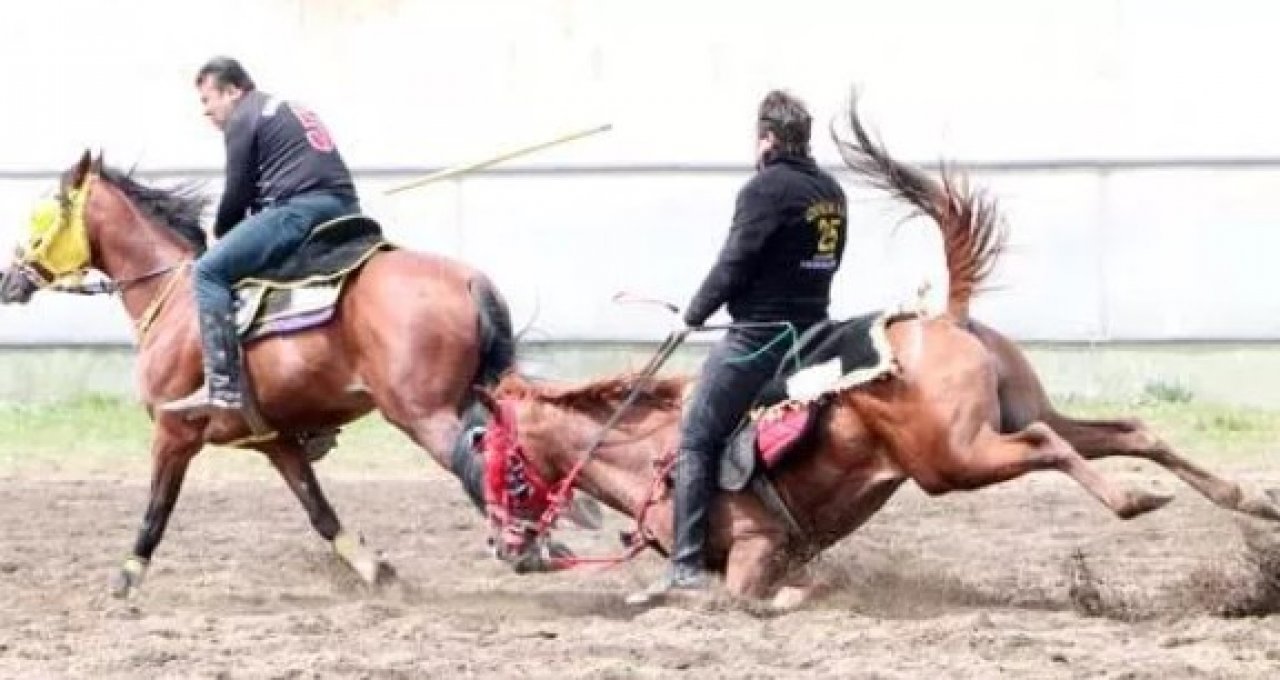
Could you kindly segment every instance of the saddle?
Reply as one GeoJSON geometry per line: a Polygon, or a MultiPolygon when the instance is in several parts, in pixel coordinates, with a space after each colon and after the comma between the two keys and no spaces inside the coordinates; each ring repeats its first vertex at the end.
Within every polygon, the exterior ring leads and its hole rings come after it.
{"type": "Polygon", "coordinates": [[[271,336],[293,333],[323,325],[332,319],[344,286],[351,274],[358,271],[375,253],[395,247],[384,239],[380,225],[373,219],[361,214],[338,218],[317,226],[294,255],[268,270],[235,283],[237,333],[244,344],[271,336]]]}
{"type": "Polygon", "coordinates": [[[746,416],[730,439],[721,461],[719,476],[720,489],[740,492],[757,473],[774,471],[789,460],[792,453],[804,449],[829,403],[828,396],[894,374],[897,366],[886,332],[887,324],[903,317],[885,312],[876,312],[841,321],[823,321],[807,330],[785,356],[775,376],[758,395],[755,408],[746,416]]]}
{"type": "MultiPolygon", "coordinates": [[[[274,267],[237,282],[234,287],[236,303],[235,326],[241,342],[245,346],[262,339],[299,332],[326,324],[332,320],[347,280],[376,254],[395,247],[384,239],[380,225],[374,220],[362,214],[338,218],[317,226],[294,255],[274,267]]],[[[231,445],[240,445],[272,440],[280,436],[264,419],[254,400],[250,373],[244,369],[246,398],[244,417],[254,435],[231,445]]],[[[311,462],[317,461],[336,445],[337,427],[315,431],[286,433],[304,447],[311,462]]]]}

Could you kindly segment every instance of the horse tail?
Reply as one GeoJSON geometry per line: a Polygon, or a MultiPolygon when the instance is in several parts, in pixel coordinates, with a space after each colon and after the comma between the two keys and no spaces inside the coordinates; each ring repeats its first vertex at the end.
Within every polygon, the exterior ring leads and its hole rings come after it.
{"type": "Polygon", "coordinates": [[[968,321],[970,300],[992,272],[997,259],[1006,247],[1007,234],[994,202],[980,190],[970,190],[965,179],[944,165],[940,169],[941,180],[937,182],[922,171],[890,158],[882,143],[872,141],[856,113],[856,92],[849,106],[849,125],[856,141],[851,142],[840,138],[832,128],[832,136],[844,161],[856,175],[873,187],[913,206],[917,214],[928,215],[940,229],[949,278],[947,314],[960,323],[968,321]]]}
{"type": "MultiPolygon", "coordinates": [[[[496,386],[503,376],[515,366],[516,342],[510,313],[507,303],[490,280],[482,274],[477,274],[468,282],[468,288],[477,309],[480,340],[480,361],[475,375],[472,380],[472,387],[490,388],[496,386]]],[[[450,470],[457,476],[472,504],[483,512],[485,505],[484,482],[484,453],[480,443],[480,435],[489,421],[489,411],[482,391],[473,389],[460,414],[460,427],[451,452],[450,470]]]]}
{"type": "Polygon", "coordinates": [[[506,301],[488,278],[482,274],[478,274],[469,281],[469,290],[478,309],[481,346],[480,363],[472,384],[488,388],[496,385],[503,376],[515,366],[516,342],[510,312],[506,301]]]}

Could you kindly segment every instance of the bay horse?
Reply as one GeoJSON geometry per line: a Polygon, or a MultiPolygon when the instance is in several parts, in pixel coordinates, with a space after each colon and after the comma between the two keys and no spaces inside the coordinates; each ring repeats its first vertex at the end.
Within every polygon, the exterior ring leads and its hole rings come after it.
{"type": "Polygon", "coordinates": [[[152,476],[149,501],[132,551],[113,579],[112,593],[124,597],[135,592],[163,535],[191,460],[207,444],[238,444],[264,453],[304,507],[314,528],[364,581],[374,582],[391,571],[357,534],[343,527],[319,485],[300,432],[331,431],[376,409],[448,470],[452,467],[452,447],[461,429],[458,415],[474,401],[473,386],[491,384],[514,364],[514,342],[508,306],[487,276],[470,266],[442,256],[397,248],[378,251],[348,276],[333,318],[325,325],[247,343],[244,362],[259,413],[279,434],[265,442],[253,437],[249,423],[239,416],[192,420],[157,410],[158,405],[192,392],[203,379],[190,263],[207,245],[199,220],[207,199],[189,186],[166,189],[147,186],[86,153],[60,179],[57,202],[34,225],[0,285],[0,302],[25,304],[36,290],[75,280],[92,268],[112,281],[97,292],[118,292],[137,333],[137,379],[141,400],[154,424],[151,444],[152,476]]]}
{"type": "MultiPolygon", "coordinates": [[[[723,572],[728,593],[752,599],[775,595],[775,604],[800,603],[813,583],[806,583],[800,567],[871,518],[908,479],[931,495],[986,487],[1036,471],[1056,471],[1068,475],[1120,519],[1136,517],[1164,506],[1173,497],[1120,486],[1096,470],[1089,460],[1109,456],[1140,457],[1164,467],[1221,507],[1272,520],[1280,519],[1280,509],[1269,495],[1247,490],[1190,462],[1138,420],[1076,420],[1055,411],[1030,363],[1011,340],[969,317],[970,302],[1002,253],[1007,233],[992,201],[964,187],[963,178],[944,167],[939,180],[894,159],[866,134],[854,104],[849,108],[850,142],[833,133],[843,158],[857,178],[887,192],[932,220],[941,231],[949,285],[945,313],[901,318],[885,328],[899,369],[887,377],[830,395],[812,435],[770,476],[788,518],[752,491],[721,492],[712,510],[708,567],[723,572]]],[[[577,489],[638,520],[627,557],[647,547],[669,552],[672,544],[672,497],[665,478],[677,449],[680,411],[692,377],[653,378],[589,460],[583,457],[617,407],[631,392],[638,375],[626,374],[575,386],[536,384],[511,373],[484,398],[492,418],[484,442],[492,535],[497,555],[525,572],[573,566],[538,553],[541,536],[554,523],[555,505],[577,489]],[[510,499],[513,486],[520,487],[515,512],[494,499],[510,499]]]]}

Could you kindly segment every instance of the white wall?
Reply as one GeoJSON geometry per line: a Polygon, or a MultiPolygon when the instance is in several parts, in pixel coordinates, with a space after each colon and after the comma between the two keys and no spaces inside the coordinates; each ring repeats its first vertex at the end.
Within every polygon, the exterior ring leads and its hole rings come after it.
{"type": "MultiPolygon", "coordinates": [[[[264,89],[307,100],[322,113],[354,168],[441,167],[608,120],[614,131],[507,166],[540,167],[739,164],[750,154],[754,103],[768,87],[786,86],[807,99],[821,122],[838,114],[851,83],[863,88],[863,113],[900,158],[999,161],[1237,156],[1280,158],[1273,69],[1280,51],[1272,35],[1280,7],[1269,2],[1082,1],[1052,4],[1007,0],[965,2],[639,2],[619,0],[395,1],[290,0],[81,2],[47,0],[0,4],[0,52],[9,93],[0,118],[0,244],[14,241],[29,204],[86,145],[105,148],[113,163],[159,172],[221,167],[221,140],[201,117],[190,78],[204,59],[218,52],[241,57],[264,89]]],[[[1067,170],[979,172],[973,177],[1003,201],[1017,247],[1000,268],[1000,289],[979,303],[979,313],[1026,339],[1280,338],[1280,310],[1271,260],[1279,245],[1279,166],[1254,169],[1067,170]]],[[[611,293],[625,288],[683,302],[697,285],[723,235],[741,173],[486,174],[392,198],[380,194],[397,177],[361,175],[365,205],[403,244],[455,254],[491,270],[523,321],[538,308],[538,326],[554,338],[660,337],[666,324],[655,312],[610,305],[611,293]]],[[[913,223],[890,236],[898,212],[875,196],[854,191],[854,234],[838,284],[837,313],[898,301],[937,270],[936,242],[927,226],[913,223]]],[[[112,302],[46,298],[26,310],[0,309],[0,342],[128,341],[127,326],[112,302]]],[[[820,160],[836,162],[825,134],[814,143],[820,160]]]]}

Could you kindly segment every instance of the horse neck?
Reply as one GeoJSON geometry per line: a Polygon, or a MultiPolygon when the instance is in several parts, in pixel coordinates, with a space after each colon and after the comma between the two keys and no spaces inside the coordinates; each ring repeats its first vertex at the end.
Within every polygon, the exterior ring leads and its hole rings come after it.
{"type": "MultiPolygon", "coordinates": [[[[625,429],[615,429],[596,450],[577,481],[577,487],[618,511],[632,516],[650,493],[657,470],[654,463],[670,450],[676,439],[678,419],[672,414],[647,408],[641,417],[627,420],[625,429]]],[[[561,479],[569,474],[598,435],[603,422],[578,412],[549,405],[541,405],[542,413],[537,421],[522,437],[525,443],[540,453],[541,472],[551,479],[561,479]]]]}
{"type": "MultiPolygon", "coordinates": [[[[105,182],[100,182],[86,208],[86,222],[92,245],[94,266],[114,281],[126,282],[192,258],[194,253],[171,230],[144,215],[119,190],[105,182]]],[[[177,272],[150,277],[130,284],[120,294],[128,315],[136,322],[177,272]]]]}

